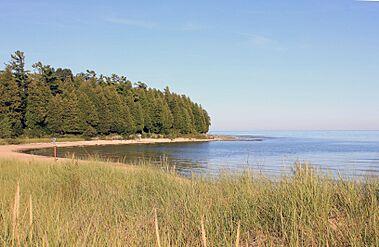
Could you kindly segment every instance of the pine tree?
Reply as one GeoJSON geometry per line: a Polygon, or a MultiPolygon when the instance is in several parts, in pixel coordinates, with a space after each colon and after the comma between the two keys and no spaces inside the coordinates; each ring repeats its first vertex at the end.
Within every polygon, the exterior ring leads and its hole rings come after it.
{"type": "Polygon", "coordinates": [[[44,83],[45,84],[49,87],[52,95],[54,96],[63,92],[60,87],[61,83],[62,85],[63,79],[59,79],[56,73],[54,68],[53,68],[49,65],[44,65],[40,62],[33,64],[33,68],[37,69],[39,74],[40,74],[44,83]]]}
{"type": "Polygon", "coordinates": [[[71,134],[81,134],[84,132],[85,128],[85,120],[80,116],[82,116],[81,112],[79,108],[79,102],[77,97],[74,91],[71,91],[64,94],[63,103],[62,129],[64,133],[71,134]]]}
{"type": "Polygon", "coordinates": [[[139,101],[141,105],[143,113],[144,125],[144,132],[148,132],[147,133],[151,132],[151,131],[153,124],[152,109],[153,111],[152,103],[151,101],[153,100],[151,95],[150,91],[148,91],[141,86],[142,87],[139,87],[137,91],[138,93],[139,101]]]}
{"type": "Polygon", "coordinates": [[[50,99],[48,106],[47,124],[49,131],[53,133],[62,134],[64,133],[63,128],[63,117],[64,113],[63,106],[64,103],[61,95],[59,94],[50,99]]]}
{"type": "Polygon", "coordinates": [[[129,108],[131,112],[134,124],[135,124],[135,132],[138,133],[142,133],[144,128],[144,114],[143,109],[140,103],[137,101],[138,102],[134,102],[129,105],[129,108]]]}
{"type": "Polygon", "coordinates": [[[202,133],[207,133],[209,130],[209,128],[211,124],[211,119],[206,110],[203,110],[204,120],[205,118],[205,124],[204,124],[202,133]]]}
{"type": "Polygon", "coordinates": [[[182,107],[180,111],[180,118],[179,118],[181,122],[180,121],[179,129],[181,134],[189,134],[193,132],[193,130],[191,124],[191,117],[187,109],[182,107]]]}
{"type": "Polygon", "coordinates": [[[5,138],[9,138],[19,136],[22,132],[22,125],[21,101],[21,96],[20,98],[17,82],[12,75],[11,67],[7,65],[6,70],[0,73],[0,137],[5,138]]]}
{"type": "Polygon", "coordinates": [[[204,113],[203,111],[198,104],[192,104],[192,110],[194,117],[194,126],[197,133],[204,133],[205,125],[206,124],[205,119],[204,113]]]}
{"type": "Polygon", "coordinates": [[[104,93],[104,95],[106,99],[107,105],[110,112],[110,121],[111,123],[110,128],[110,132],[115,133],[122,133],[125,127],[122,114],[122,108],[121,101],[116,91],[112,88],[108,86],[104,88],[103,87],[104,93]]]}
{"type": "Polygon", "coordinates": [[[188,131],[188,133],[193,133],[195,132],[194,121],[194,115],[192,111],[192,105],[191,107],[192,102],[191,101],[187,96],[183,95],[182,94],[181,100],[182,98],[182,107],[186,109],[188,116],[188,129],[185,131],[188,131]]]}
{"type": "Polygon", "coordinates": [[[83,134],[85,136],[90,137],[94,136],[98,133],[97,129],[100,123],[98,108],[96,103],[98,99],[97,95],[95,91],[96,83],[94,80],[90,80],[86,81],[81,78],[77,78],[76,80],[78,84],[80,84],[78,91],[79,109],[81,110],[82,116],[86,124],[83,134]]]}
{"type": "Polygon", "coordinates": [[[160,99],[159,105],[160,103],[162,106],[162,117],[161,115],[162,126],[161,133],[165,134],[169,134],[173,126],[173,116],[167,103],[164,99],[160,99]]]}
{"type": "Polygon", "coordinates": [[[29,86],[29,91],[27,100],[26,115],[25,117],[29,135],[36,136],[40,136],[46,131],[48,110],[49,103],[51,95],[49,88],[43,81],[40,75],[36,75],[32,77],[31,82],[29,86]]]}
{"type": "Polygon", "coordinates": [[[124,125],[124,130],[122,130],[122,134],[131,134],[136,133],[136,126],[133,117],[129,108],[126,103],[123,103],[122,113],[124,125]]]}
{"type": "MultiPolygon", "coordinates": [[[[71,70],[66,68],[65,69],[59,68],[55,71],[54,75],[58,81],[64,81],[69,80],[74,81],[74,77],[71,70]]],[[[59,89],[59,84],[58,87],[59,89]]]]}
{"type": "Polygon", "coordinates": [[[99,119],[97,111],[95,106],[85,92],[80,92],[79,90],[78,99],[78,106],[81,112],[81,117],[85,123],[87,128],[89,126],[95,129],[99,123],[99,119]]]}
{"type": "Polygon", "coordinates": [[[0,137],[14,137],[22,134],[38,136],[49,133],[64,134],[83,134],[87,136],[93,136],[97,134],[105,135],[115,133],[123,135],[128,134],[140,133],[171,134],[205,133],[209,130],[210,120],[208,113],[200,106],[191,101],[189,97],[172,93],[167,86],[163,91],[149,88],[145,83],[139,82],[134,85],[126,77],[113,74],[109,77],[101,75],[97,77],[95,71],[89,71],[75,75],[68,69],[55,69],[49,65],[44,65],[40,62],[33,65],[35,72],[31,73],[25,70],[25,58],[23,52],[17,51],[11,58],[10,63],[3,72],[0,72],[0,137]]]}
{"type": "Polygon", "coordinates": [[[22,117],[21,119],[22,127],[25,127],[25,115],[27,102],[28,90],[28,74],[27,76],[28,71],[25,70],[25,58],[24,53],[20,51],[16,51],[15,53],[11,55],[11,59],[10,63],[9,63],[13,73],[13,75],[17,83],[18,87],[19,94],[21,98],[21,103],[20,108],[22,117]]]}
{"type": "Polygon", "coordinates": [[[172,127],[173,122],[173,118],[169,108],[165,100],[157,92],[153,102],[152,129],[153,134],[154,133],[161,134],[168,134],[170,130],[172,127]]]}
{"type": "Polygon", "coordinates": [[[96,98],[94,102],[97,109],[99,120],[99,124],[98,124],[96,129],[98,133],[105,135],[109,134],[110,132],[111,127],[112,123],[112,117],[110,109],[108,105],[109,105],[107,97],[105,97],[102,86],[98,86],[96,89],[96,98]]]}

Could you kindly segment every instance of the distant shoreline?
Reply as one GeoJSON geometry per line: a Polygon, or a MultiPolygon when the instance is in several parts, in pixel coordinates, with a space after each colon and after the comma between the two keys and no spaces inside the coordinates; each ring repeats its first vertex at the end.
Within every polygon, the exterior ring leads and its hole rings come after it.
{"type": "MultiPolygon", "coordinates": [[[[57,148],[63,147],[86,146],[109,145],[136,144],[149,144],[170,143],[193,142],[225,141],[231,141],[236,140],[231,136],[209,136],[209,138],[183,138],[185,137],[171,139],[167,138],[146,138],[138,140],[137,139],[129,140],[99,140],[77,141],[73,141],[57,142],[57,148]]],[[[51,159],[51,157],[29,154],[24,152],[24,151],[32,149],[53,148],[53,144],[49,142],[43,142],[41,143],[34,143],[11,145],[0,145],[0,158],[18,158],[30,160],[35,159],[51,159]]]]}

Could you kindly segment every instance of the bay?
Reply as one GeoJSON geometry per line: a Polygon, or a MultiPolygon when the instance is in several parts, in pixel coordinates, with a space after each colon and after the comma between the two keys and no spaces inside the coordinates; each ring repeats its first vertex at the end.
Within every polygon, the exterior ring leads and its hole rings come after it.
{"type": "MultiPolygon", "coordinates": [[[[241,172],[247,169],[272,177],[291,173],[295,162],[305,162],[320,170],[321,172],[335,176],[352,177],[372,176],[379,177],[379,131],[259,131],[237,132],[231,131],[209,133],[215,135],[227,135],[236,137],[236,141],[217,141],[194,143],[148,144],[71,147],[59,148],[58,157],[69,157],[73,155],[79,158],[97,157],[110,160],[136,164],[148,162],[158,165],[167,164],[175,166],[179,173],[186,174],[218,174],[223,171],[232,172],[241,172]]],[[[53,155],[51,149],[28,150],[27,153],[49,156],[53,155]]]]}

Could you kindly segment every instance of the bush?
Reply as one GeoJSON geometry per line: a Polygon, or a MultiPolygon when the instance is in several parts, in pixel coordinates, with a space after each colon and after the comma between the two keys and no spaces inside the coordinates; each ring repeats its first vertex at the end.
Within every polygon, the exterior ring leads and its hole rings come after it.
{"type": "Polygon", "coordinates": [[[87,127],[84,132],[83,135],[85,137],[88,139],[89,138],[94,137],[98,134],[97,133],[96,129],[91,126],[87,126],[87,127]]]}
{"type": "Polygon", "coordinates": [[[6,143],[12,145],[17,145],[22,143],[20,139],[14,138],[8,138],[7,140],[6,138],[6,143]]]}

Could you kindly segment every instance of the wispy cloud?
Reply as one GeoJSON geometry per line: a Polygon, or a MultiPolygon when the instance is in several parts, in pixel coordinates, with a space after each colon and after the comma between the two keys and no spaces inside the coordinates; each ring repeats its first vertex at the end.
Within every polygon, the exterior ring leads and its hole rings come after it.
{"type": "Polygon", "coordinates": [[[139,28],[150,29],[158,29],[169,31],[199,31],[204,30],[209,28],[209,26],[197,22],[189,21],[185,22],[181,24],[179,23],[160,23],[146,20],[136,19],[123,18],[117,17],[108,17],[103,19],[105,20],[105,21],[112,24],[122,25],[139,28]]]}
{"type": "MultiPolygon", "coordinates": [[[[323,8],[317,9],[319,8],[305,9],[284,9],[279,7],[267,9],[253,10],[240,10],[241,13],[245,14],[261,16],[262,15],[270,15],[270,16],[274,15],[278,15],[299,14],[308,14],[329,13],[340,12],[344,10],[341,7],[337,6],[323,6],[323,8]]],[[[379,0],[354,0],[357,1],[379,1],[379,0]]]]}
{"type": "Polygon", "coordinates": [[[210,27],[199,23],[191,22],[186,22],[181,28],[180,26],[180,30],[187,31],[198,31],[202,30],[207,29],[210,27]]]}
{"type": "Polygon", "coordinates": [[[265,35],[257,34],[253,34],[245,32],[239,32],[236,34],[238,34],[246,38],[249,43],[255,46],[267,46],[272,45],[279,42],[265,35]]]}
{"type": "Polygon", "coordinates": [[[114,24],[125,25],[134,27],[145,28],[154,28],[158,26],[158,23],[150,21],[142,20],[131,19],[119,18],[107,18],[106,21],[114,24]]]}
{"type": "Polygon", "coordinates": [[[270,45],[274,43],[274,40],[268,37],[261,35],[251,35],[250,40],[252,43],[253,44],[257,46],[265,46],[270,45]]]}
{"type": "Polygon", "coordinates": [[[250,46],[257,48],[267,49],[276,51],[280,52],[284,52],[288,50],[288,48],[284,47],[279,41],[272,38],[268,36],[260,34],[253,34],[240,32],[238,34],[245,37],[245,43],[246,43],[250,46]]]}

